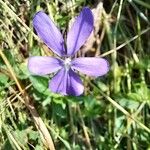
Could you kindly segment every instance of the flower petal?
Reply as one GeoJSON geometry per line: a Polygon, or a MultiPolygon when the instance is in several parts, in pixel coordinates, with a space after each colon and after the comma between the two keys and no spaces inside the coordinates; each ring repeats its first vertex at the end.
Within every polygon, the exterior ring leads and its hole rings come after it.
{"type": "Polygon", "coordinates": [[[33,25],[38,35],[51,50],[57,54],[57,55],[62,56],[65,54],[64,45],[64,41],[62,36],[60,32],[53,22],[44,12],[40,11],[36,13],[33,20],[33,25]]]}
{"type": "Polygon", "coordinates": [[[80,14],[75,21],[72,27],[67,36],[67,55],[70,56],[74,55],[80,48],[85,42],[91,33],[93,29],[93,16],[91,10],[89,8],[85,7],[86,8],[83,8],[80,14]]]}
{"type": "Polygon", "coordinates": [[[44,75],[49,74],[53,72],[55,72],[62,68],[63,61],[59,59],[51,57],[45,56],[32,56],[34,57],[30,57],[28,61],[28,68],[31,73],[38,75],[44,75]]]}
{"type": "Polygon", "coordinates": [[[68,71],[66,71],[63,67],[52,79],[49,84],[49,88],[50,88],[52,92],[59,93],[63,95],[69,95],[78,96],[82,94],[84,90],[84,86],[83,88],[82,82],[78,75],[73,71],[71,69],[68,71]]]}
{"type": "Polygon", "coordinates": [[[72,66],[71,68],[79,71],[84,74],[90,75],[91,76],[95,76],[95,77],[104,75],[105,74],[109,71],[109,66],[107,60],[102,58],[91,57],[88,57],[84,58],[77,58],[72,61],[72,66]]]}

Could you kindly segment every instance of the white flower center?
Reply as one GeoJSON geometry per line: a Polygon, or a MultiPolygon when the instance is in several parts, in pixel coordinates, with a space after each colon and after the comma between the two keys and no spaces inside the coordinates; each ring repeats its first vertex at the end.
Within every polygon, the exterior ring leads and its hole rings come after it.
{"type": "Polygon", "coordinates": [[[66,70],[69,70],[71,66],[71,59],[70,58],[66,58],[64,61],[64,66],[66,70]]]}

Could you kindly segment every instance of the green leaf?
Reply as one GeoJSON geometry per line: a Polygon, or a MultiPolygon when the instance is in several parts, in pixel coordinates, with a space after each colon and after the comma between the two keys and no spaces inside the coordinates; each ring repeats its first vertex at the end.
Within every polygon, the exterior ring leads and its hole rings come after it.
{"type": "Polygon", "coordinates": [[[36,141],[39,137],[39,133],[36,131],[30,131],[29,134],[29,139],[34,140],[36,141]]]}
{"type": "Polygon", "coordinates": [[[35,76],[30,76],[29,78],[33,85],[33,86],[38,92],[43,93],[47,90],[48,86],[48,78],[47,77],[35,76]]]}
{"type": "Polygon", "coordinates": [[[94,117],[92,118],[99,116],[97,115],[101,114],[102,109],[99,101],[97,101],[94,97],[90,96],[89,96],[85,98],[84,99],[84,106],[85,106],[83,110],[85,111],[83,111],[85,116],[90,117],[94,117]]]}
{"type": "Polygon", "coordinates": [[[127,94],[128,98],[132,100],[133,101],[141,101],[141,96],[137,93],[132,93],[134,92],[130,93],[127,94]]]}
{"type": "MultiPolygon", "coordinates": [[[[65,118],[66,117],[66,110],[64,109],[67,107],[64,108],[62,105],[59,104],[53,105],[53,110],[55,115],[56,114],[58,116],[62,118],[65,118]]],[[[66,106],[66,105],[65,106],[66,106]]]]}
{"type": "MultiPolygon", "coordinates": [[[[4,50],[3,52],[9,61],[9,63],[13,66],[15,63],[15,61],[12,54],[10,50],[4,50]]],[[[0,56],[0,65],[5,65],[5,64],[2,58],[0,56]]]]}
{"type": "Polygon", "coordinates": [[[18,78],[23,79],[27,79],[28,78],[30,74],[28,70],[27,65],[26,63],[21,63],[20,65],[15,67],[15,70],[17,74],[18,78]]]}
{"type": "Polygon", "coordinates": [[[33,49],[32,47],[31,56],[40,56],[41,55],[41,51],[39,47],[40,46],[35,46],[33,49]]]}
{"type": "Polygon", "coordinates": [[[133,109],[136,110],[139,106],[140,102],[139,104],[138,100],[136,100],[138,97],[139,96],[134,94],[136,93],[130,93],[130,97],[128,94],[128,98],[122,97],[124,98],[119,98],[118,101],[121,106],[126,107],[129,109],[133,109]]]}
{"type": "Polygon", "coordinates": [[[43,150],[43,147],[39,145],[36,145],[35,150],[43,150]]]}
{"type": "Polygon", "coordinates": [[[0,84],[4,85],[7,84],[9,78],[7,78],[9,77],[5,75],[0,73],[0,84]]]}
{"type": "Polygon", "coordinates": [[[10,140],[6,140],[4,144],[2,145],[1,150],[15,150],[16,148],[11,146],[10,142],[8,141],[10,140]]]}
{"type": "Polygon", "coordinates": [[[25,146],[26,145],[28,141],[27,132],[24,132],[27,130],[21,130],[23,131],[17,130],[13,132],[14,136],[15,136],[15,138],[19,144],[25,146]]]}

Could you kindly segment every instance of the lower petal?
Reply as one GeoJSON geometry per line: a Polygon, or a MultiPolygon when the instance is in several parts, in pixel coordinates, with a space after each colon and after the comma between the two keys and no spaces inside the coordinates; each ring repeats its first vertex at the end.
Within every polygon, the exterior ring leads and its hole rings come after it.
{"type": "Polygon", "coordinates": [[[69,71],[68,80],[68,87],[67,92],[69,95],[73,95],[77,96],[82,94],[84,90],[84,87],[80,78],[75,72],[70,69],[69,71]]]}
{"type": "Polygon", "coordinates": [[[49,88],[50,88],[52,92],[57,93],[59,93],[63,95],[69,95],[78,96],[82,94],[84,90],[84,88],[82,84],[82,82],[78,75],[73,71],[71,69],[68,71],[65,70],[67,69],[62,68],[52,79],[49,84],[49,88]]]}

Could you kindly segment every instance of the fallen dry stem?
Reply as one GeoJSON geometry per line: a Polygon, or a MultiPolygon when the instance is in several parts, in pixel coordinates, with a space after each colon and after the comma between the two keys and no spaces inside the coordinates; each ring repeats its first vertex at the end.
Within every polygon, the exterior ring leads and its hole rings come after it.
{"type": "Polygon", "coordinates": [[[108,96],[104,93],[101,91],[100,92],[103,97],[104,97],[113,105],[119,110],[123,113],[129,118],[127,119],[131,118],[130,119],[135,122],[139,125],[145,130],[149,133],[150,133],[150,129],[147,127],[142,123],[135,118],[136,117],[132,115],[127,111],[120,105],[108,96]]]}
{"type": "Polygon", "coordinates": [[[25,90],[23,90],[23,89],[13,70],[13,69],[6,57],[2,50],[0,48],[0,55],[5,63],[17,86],[20,92],[23,96],[24,97],[23,99],[25,103],[26,106],[30,112],[34,120],[34,122],[38,130],[39,130],[43,137],[42,139],[44,139],[43,144],[44,142],[45,146],[51,150],[55,150],[54,144],[48,130],[45,125],[43,121],[39,115],[33,104],[29,98],[29,97],[25,90]]]}
{"type": "Polygon", "coordinates": [[[105,98],[114,106],[119,110],[125,115],[126,115],[127,119],[129,119],[129,118],[133,121],[135,122],[140,126],[146,131],[149,133],[150,133],[150,129],[147,127],[145,125],[135,118],[135,117],[136,116],[131,114],[127,111],[120,105],[114,100],[108,96],[97,87],[89,81],[87,81],[91,86],[96,87],[100,94],[105,98]]]}

